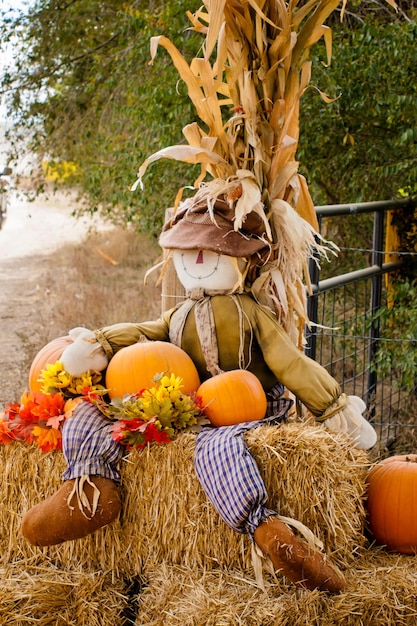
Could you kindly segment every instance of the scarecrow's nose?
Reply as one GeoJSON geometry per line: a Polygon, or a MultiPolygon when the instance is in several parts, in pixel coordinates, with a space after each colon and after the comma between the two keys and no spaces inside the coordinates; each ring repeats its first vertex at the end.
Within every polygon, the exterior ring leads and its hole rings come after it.
{"type": "Polygon", "coordinates": [[[196,264],[202,264],[204,263],[203,252],[201,249],[198,253],[196,261],[196,264]]]}

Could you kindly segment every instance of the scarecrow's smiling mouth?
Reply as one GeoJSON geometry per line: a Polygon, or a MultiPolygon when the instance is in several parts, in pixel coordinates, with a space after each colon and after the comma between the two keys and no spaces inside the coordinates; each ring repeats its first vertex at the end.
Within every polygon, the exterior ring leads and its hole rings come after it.
{"type": "Polygon", "coordinates": [[[198,280],[201,280],[213,276],[219,268],[220,258],[220,254],[212,252],[199,250],[196,259],[195,264],[196,270],[190,264],[186,262],[185,255],[181,253],[181,261],[184,272],[191,278],[198,280]],[[205,269],[204,273],[198,271],[198,269],[205,269]],[[209,258],[204,259],[204,255],[209,255],[209,258]],[[215,255],[215,259],[210,258],[215,255]],[[201,268],[198,268],[199,264],[201,268]]]}

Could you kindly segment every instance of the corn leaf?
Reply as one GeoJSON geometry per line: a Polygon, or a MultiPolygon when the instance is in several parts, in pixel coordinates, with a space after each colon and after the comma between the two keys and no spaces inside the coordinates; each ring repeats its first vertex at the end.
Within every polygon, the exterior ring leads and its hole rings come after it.
{"type": "Polygon", "coordinates": [[[143,188],[142,179],[149,165],[155,161],[163,158],[172,159],[188,163],[195,164],[201,163],[219,165],[223,169],[226,176],[231,175],[232,172],[229,164],[218,154],[202,147],[194,146],[175,145],[160,150],[148,157],[142,164],[138,172],[138,178],[132,187],[133,191],[139,186],[143,188]]]}

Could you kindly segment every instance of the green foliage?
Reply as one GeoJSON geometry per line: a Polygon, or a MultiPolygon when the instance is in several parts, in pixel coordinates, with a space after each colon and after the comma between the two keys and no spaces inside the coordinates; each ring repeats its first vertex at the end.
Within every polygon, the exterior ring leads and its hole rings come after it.
{"type": "Polygon", "coordinates": [[[417,300],[417,279],[412,280],[406,279],[397,281],[389,304],[381,308],[376,315],[373,323],[378,322],[382,330],[382,340],[373,366],[380,376],[389,376],[395,371],[400,386],[415,393],[417,385],[417,310],[415,304],[417,300]]]}
{"type": "Polygon", "coordinates": [[[140,164],[148,155],[164,146],[183,141],[180,129],[195,118],[195,114],[168,56],[163,50],[159,53],[153,67],[149,66],[149,41],[151,36],[164,34],[174,41],[186,57],[194,56],[200,44],[199,38],[183,31],[187,22],[186,10],[196,8],[196,2],[136,2],[92,0],[63,4],[57,0],[39,0],[26,19],[18,23],[22,24],[23,51],[27,60],[18,60],[17,77],[7,76],[3,82],[3,90],[18,84],[18,89],[10,91],[9,103],[12,109],[19,112],[17,127],[26,138],[31,128],[30,148],[43,158],[74,162],[78,166],[66,183],[78,186],[89,197],[89,211],[99,211],[117,223],[133,222],[139,229],[155,233],[159,232],[165,208],[171,205],[180,185],[193,182],[193,170],[173,163],[157,171],[152,167],[147,177],[145,191],[130,192],[140,164]]]}
{"type": "MultiPolygon", "coordinates": [[[[44,158],[74,162],[77,166],[67,183],[78,187],[88,198],[88,209],[108,216],[116,223],[130,223],[155,235],[159,232],[166,207],[172,205],[178,188],[193,183],[199,168],[164,160],[150,167],[146,175],[144,191],[130,191],[140,163],[156,150],[183,141],[181,128],[195,119],[195,112],[168,54],[160,49],[153,67],[149,66],[149,41],[152,36],[164,34],[175,43],[188,60],[197,54],[201,42],[199,36],[190,31],[186,11],[195,11],[201,3],[196,0],[89,0],[65,2],[58,0],[38,0],[25,16],[3,16],[0,35],[3,42],[18,36],[22,53],[16,55],[16,72],[4,74],[0,87],[18,121],[13,136],[16,141],[16,158],[22,158],[19,132],[30,149],[44,158]]],[[[300,142],[298,156],[316,204],[353,202],[394,197],[399,189],[406,194],[415,191],[417,122],[415,69],[417,60],[416,23],[399,19],[385,2],[349,2],[346,20],[340,25],[336,15],[331,18],[333,33],[333,59],[330,68],[324,67],[325,51],[318,45],[313,47],[313,84],[337,100],[327,105],[311,87],[302,98],[300,142]]]]}
{"type": "Polygon", "coordinates": [[[315,204],[347,203],[395,198],[401,188],[407,194],[416,192],[417,166],[417,110],[415,106],[417,95],[417,84],[413,77],[417,63],[417,49],[415,45],[417,23],[396,21],[383,23],[366,23],[353,29],[346,26],[334,26],[332,63],[330,67],[323,66],[324,53],[317,49],[313,67],[313,83],[336,101],[325,105],[316,91],[311,90],[304,95],[302,101],[300,141],[298,157],[309,181],[315,204]]]}

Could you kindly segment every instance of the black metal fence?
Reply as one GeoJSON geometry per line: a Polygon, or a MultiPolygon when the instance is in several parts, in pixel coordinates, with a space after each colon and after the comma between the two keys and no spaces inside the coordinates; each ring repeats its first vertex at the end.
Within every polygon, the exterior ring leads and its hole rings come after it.
{"type": "Polygon", "coordinates": [[[405,199],[394,201],[370,202],[347,205],[329,205],[316,208],[321,232],[326,236],[327,220],[337,217],[338,223],[342,219],[355,219],[358,246],[346,247],[339,246],[342,259],[337,266],[342,268],[340,275],[327,277],[314,261],[310,263],[310,276],[312,284],[312,294],[308,298],[308,314],[312,324],[306,335],[306,353],[319,362],[340,382],[345,393],[361,396],[367,405],[368,417],[377,430],[380,441],[388,445],[397,438],[399,431],[408,421],[407,413],[410,392],[401,387],[399,374],[401,363],[394,364],[390,372],[378,376],[375,359],[382,342],[390,341],[389,334],[381,325],[376,312],[388,303],[387,278],[393,279],[402,262],[401,256],[388,261],[385,246],[388,212],[406,208],[413,212],[417,204],[415,200],[405,199]],[[371,247],[361,246],[362,241],[372,241],[371,247]],[[344,272],[343,267],[358,269],[344,272]]]}

